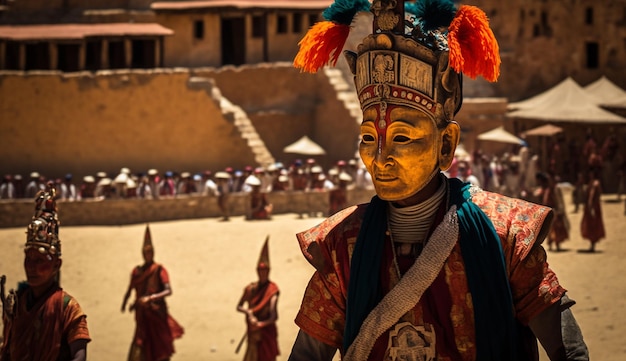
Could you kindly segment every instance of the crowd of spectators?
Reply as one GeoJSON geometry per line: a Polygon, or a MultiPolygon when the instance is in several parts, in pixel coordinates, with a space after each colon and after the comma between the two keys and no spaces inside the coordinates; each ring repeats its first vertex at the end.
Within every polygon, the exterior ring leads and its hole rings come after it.
{"type": "Polygon", "coordinates": [[[364,189],[372,187],[369,175],[358,159],[352,159],[348,161],[340,160],[326,171],[313,157],[304,161],[299,159],[286,166],[280,162],[261,167],[247,166],[240,170],[229,167],[216,171],[206,170],[198,173],[170,171],[161,172],[157,169],[135,172],[126,167],[121,168],[118,174],[110,174],[103,172],[85,176],[79,182],[70,174],[66,174],[63,178],[47,177],[36,171],[31,172],[28,180],[24,180],[21,175],[5,175],[0,186],[0,199],[34,198],[38,191],[44,189],[46,183],[52,181],[56,186],[58,199],[64,201],[77,201],[91,199],[141,198],[148,199],[168,198],[184,195],[218,196],[223,193],[252,192],[252,185],[258,180],[261,193],[285,191],[330,191],[344,186],[364,189]]]}

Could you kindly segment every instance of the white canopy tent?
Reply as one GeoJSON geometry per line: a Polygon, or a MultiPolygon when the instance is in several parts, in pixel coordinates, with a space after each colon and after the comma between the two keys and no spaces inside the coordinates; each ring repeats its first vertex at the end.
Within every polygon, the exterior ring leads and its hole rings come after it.
{"type": "Polygon", "coordinates": [[[581,87],[572,79],[568,78],[549,90],[536,96],[523,101],[510,103],[508,109],[513,110],[506,115],[510,118],[529,119],[554,122],[597,123],[612,124],[626,124],[626,119],[620,116],[605,110],[598,106],[596,97],[591,95],[581,87]]]}
{"type": "Polygon", "coordinates": [[[526,131],[521,134],[523,136],[541,136],[550,137],[560,133],[564,131],[563,128],[555,126],[551,124],[545,124],[540,126],[526,131]]]}
{"type": "Polygon", "coordinates": [[[502,127],[498,127],[489,131],[479,134],[476,138],[482,141],[491,141],[503,143],[524,145],[526,141],[508,132],[502,127]]]}
{"type": "Polygon", "coordinates": [[[295,142],[285,147],[283,150],[286,153],[298,154],[303,155],[325,155],[326,153],[324,149],[305,135],[295,142]]]}
{"type": "Polygon", "coordinates": [[[598,105],[613,108],[626,108],[626,91],[619,87],[604,76],[584,87],[585,91],[596,99],[598,105]]]}

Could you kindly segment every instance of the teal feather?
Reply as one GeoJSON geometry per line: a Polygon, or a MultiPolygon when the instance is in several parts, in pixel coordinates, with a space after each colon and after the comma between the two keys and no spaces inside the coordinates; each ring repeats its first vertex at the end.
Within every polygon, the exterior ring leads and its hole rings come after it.
{"type": "Polygon", "coordinates": [[[370,4],[368,0],[336,0],[331,6],[324,10],[323,15],[323,19],[344,25],[350,25],[358,12],[363,11],[369,11],[370,7],[370,4]]]}
{"type": "Polygon", "coordinates": [[[405,3],[405,11],[415,15],[420,22],[422,31],[426,32],[435,30],[443,27],[447,28],[455,17],[457,10],[455,3],[451,0],[418,0],[414,2],[405,3]]]}

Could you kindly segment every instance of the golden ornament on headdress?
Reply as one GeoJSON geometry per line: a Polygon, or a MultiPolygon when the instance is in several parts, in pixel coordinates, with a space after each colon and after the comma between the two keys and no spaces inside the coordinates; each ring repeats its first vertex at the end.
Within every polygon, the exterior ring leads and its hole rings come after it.
{"type": "Polygon", "coordinates": [[[60,223],[58,219],[58,211],[55,198],[56,190],[52,182],[48,182],[46,189],[38,192],[35,198],[35,209],[34,214],[27,228],[27,239],[25,244],[25,248],[36,248],[39,252],[43,253],[47,252],[53,255],[61,255],[61,245],[58,236],[58,228],[60,223]]]}

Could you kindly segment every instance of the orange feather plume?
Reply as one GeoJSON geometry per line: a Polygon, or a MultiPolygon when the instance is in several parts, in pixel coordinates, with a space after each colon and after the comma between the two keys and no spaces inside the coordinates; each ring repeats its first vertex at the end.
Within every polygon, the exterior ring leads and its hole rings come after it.
{"type": "Polygon", "coordinates": [[[348,37],[350,29],[350,25],[339,24],[329,21],[322,21],[313,25],[299,43],[300,49],[294,60],[294,66],[306,72],[314,73],[327,64],[334,66],[348,37]]]}
{"type": "Polygon", "coordinates": [[[499,76],[501,60],[499,53],[499,47],[494,35],[489,26],[489,21],[485,13],[477,7],[464,5],[459,8],[455,17],[449,27],[448,39],[449,53],[449,64],[455,71],[463,73],[473,79],[480,75],[490,82],[495,82],[499,76]]]}

